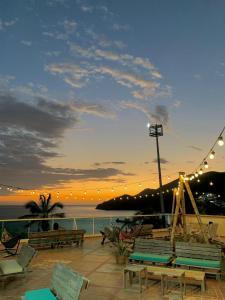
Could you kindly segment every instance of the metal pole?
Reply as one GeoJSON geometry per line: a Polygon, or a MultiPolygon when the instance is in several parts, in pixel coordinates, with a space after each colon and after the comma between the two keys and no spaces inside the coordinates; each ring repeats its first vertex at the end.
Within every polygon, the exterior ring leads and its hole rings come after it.
{"type": "Polygon", "coordinates": [[[156,139],[157,155],[158,168],[159,180],[159,187],[160,199],[160,203],[161,213],[163,213],[164,215],[165,211],[164,202],[163,198],[162,189],[162,181],[161,170],[160,159],[159,146],[157,130],[157,125],[155,125],[156,127],[156,139]]]}

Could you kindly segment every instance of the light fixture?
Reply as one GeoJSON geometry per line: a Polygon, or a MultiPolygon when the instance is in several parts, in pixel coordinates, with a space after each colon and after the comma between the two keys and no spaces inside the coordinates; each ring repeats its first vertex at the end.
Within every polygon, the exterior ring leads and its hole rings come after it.
{"type": "Polygon", "coordinates": [[[207,170],[209,167],[207,161],[204,161],[204,166],[207,170]]]}
{"type": "Polygon", "coordinates": [[[209,156],[210,159],[214,159],[215,155],[215,151],[211,151],[210,155],[209,156]]]}
{"type": "Polygon", "coordinates": [[[198,172],[195,172],[195,177],[198,177],[198,172]]]}
{"type": "Polygon", "coordinates": [[[198,173],[200,174],[198,175],[201,175],[203,174],[203,171],[201,167],[198,173]]]}
{"type": "Polygon", "coordinates": [[[219,137],[217,142],[219,146],[223,146],[224,144],[223,137],[221,136],[219,137]]]}
{"type": "Polygon", "coordinates": [[[211,180],[209,184],[211,185],[209,186],[213,186],[213,182],[211,180]]]}

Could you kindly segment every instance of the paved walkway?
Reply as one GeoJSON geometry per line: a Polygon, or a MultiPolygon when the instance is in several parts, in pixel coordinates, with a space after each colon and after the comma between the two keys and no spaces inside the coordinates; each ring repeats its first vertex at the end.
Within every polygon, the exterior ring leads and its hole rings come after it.
{"type": "MultiPolygon", "coordinates": [[[[149,288],[140,295],[135,287],[131,289],[123,290],[123,267],[116,264],[115,259],[112,254],[112,249],[109,245],[101,246],[100,239],[89,238],[84,241],[83,248],[69,248],[45,250],[40,250],[33,262],[31,270],[26,279],[17,279],[12,281],[7,284],[4,290],[0,290],[0,300],[19,300],[26,290],[36,289],[50,286],[50,281],[52,269],[55,263],[60,262],[67,264],[77,271],[80,272],[90,280],[90,285],[88,289],[82,293],[81,300],[145,300],[153,299],[155,300],[162,299],[160,295],[160,283],[155,281],[149,281],[149,288]]],[[[225,282],[212,279],[207,279],[207,291],[201,294],[200,287],[188,285],[187,294],[184,299],[191,300],[225,300],[225,282]]],[[[170,299],[179,299],[179,297],[171,296],[170,299]]]]}

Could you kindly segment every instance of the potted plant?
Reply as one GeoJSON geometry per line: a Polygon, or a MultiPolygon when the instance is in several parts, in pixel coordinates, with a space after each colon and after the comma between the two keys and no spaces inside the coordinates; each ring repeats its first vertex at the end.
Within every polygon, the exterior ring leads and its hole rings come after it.
{"type": "Polygon", "coordinates": [[[129,250],[127,244],[126,244],[121,240],[119,240],[115,243],[114,244],[116,248],[114,252],[116,259],[116,263],[122,265],[127,263],[128,258],[129,254],[129,250]]]}

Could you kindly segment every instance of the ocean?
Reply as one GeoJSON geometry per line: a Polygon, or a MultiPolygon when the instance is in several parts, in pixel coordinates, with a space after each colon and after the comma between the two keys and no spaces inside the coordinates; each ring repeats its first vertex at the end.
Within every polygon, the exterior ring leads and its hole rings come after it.
{"type": "MultiPolygon", "coordinates": [[[[134,215],[135,211],[110,211],[96,210],[94,205],[67,205],[62,209],[66,217],[75,219],[58,219],[52,220],[48,222],[50,227],[53,228],[54,223],[57,222],[60,228],[67,229],[84,229],[88,235],[99,234],[99,232],[104,230],[105,226],[110,226],[115,223],[117,218],[120,217],[122,219],[127,216],[131,216],[134,215]]],[[[40,222],[37,221],[31,224],[29,221],[17,220],[7,221],[5,220],[16,219],[22,216],[29,214],[29,211],[24,208],[24,206],[12,205],[0,205],[0,238],[4,227],[12,236],[19,235],[23,238],[27,238],[29,233],[39,231],[40,227],[39,228],[40,222]]]]}
{"type": "MultiPolygon", "coordinates": [[[[129,211],[125,210],[125,211],[121,210],[117,211],[113,210],[108,211],[95,209],[95,205],[65,205],[63,211],[65,213],[65,217],[69,217],[69,218],[73,217],[77,218],[78,217],[97,217],[114,216],[114,217],[134,215],[135,211],[129,211]]],[[[0,220],[9,219],[15,219],[24,215],[29,214],[29,211],[24,208],[24,206],[14,205],[0,205],[0,220]]]]}

